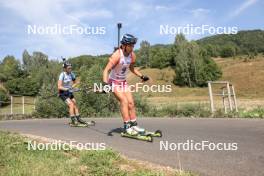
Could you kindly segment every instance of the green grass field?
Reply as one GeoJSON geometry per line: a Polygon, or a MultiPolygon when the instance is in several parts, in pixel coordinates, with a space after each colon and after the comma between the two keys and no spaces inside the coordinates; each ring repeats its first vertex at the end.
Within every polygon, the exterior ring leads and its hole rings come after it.
{"type": "Polygon", "coordinates": [[[192,176],[193,174],[181,171],[181,172],[163,167],[156,167],[133,160],[129,160],[121,156],[116,152],[109,149],[98,151],[88,151],[72,150],[68,151],[58,150],[57,151],[51,150],[27,150],[27,139],[18,135],[0,131],[0,176],[20,176],[24,175],[31,176],[39,175],[37,176],[62,176],[107,176],[153,176],[157,175],[161,176],[165,175],[172,176],[192,176]]]}

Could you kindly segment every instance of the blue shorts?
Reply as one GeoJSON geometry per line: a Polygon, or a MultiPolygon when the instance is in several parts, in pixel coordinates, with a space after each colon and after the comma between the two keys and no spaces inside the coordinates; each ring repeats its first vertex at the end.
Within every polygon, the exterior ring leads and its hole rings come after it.
{"type": "Polygon", "coordinates": [[[66,101],[68,98],[73,99],[74,97],[73,93],[68,91],[60,91],[59,93],[59,97],[64,101],[66,101]]]}

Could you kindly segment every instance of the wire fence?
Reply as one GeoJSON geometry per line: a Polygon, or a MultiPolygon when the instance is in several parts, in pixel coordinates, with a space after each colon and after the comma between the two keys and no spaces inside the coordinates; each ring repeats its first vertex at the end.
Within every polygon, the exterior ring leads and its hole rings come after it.
{"type": "Polygon", "coordinates": [[[24,96],[12,95],[9,97],[9,101],[1,101],[0,99],[0,115],[6,115],[23,114],[32,114],[35,110],[35,102],[36,98],[34,97],[24,96]]]}

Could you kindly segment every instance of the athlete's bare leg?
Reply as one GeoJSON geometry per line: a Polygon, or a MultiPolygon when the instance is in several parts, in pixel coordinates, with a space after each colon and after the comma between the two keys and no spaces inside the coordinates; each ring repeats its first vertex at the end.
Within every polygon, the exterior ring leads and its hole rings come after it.
{"type": "Polygon", "coordinates": [[[71,101],[70,98],[68,98],[65,100],[69,108],[69,112],[70,116],[74,116],[75,115],[74,106],[75,108],[74,102],[71,101]]]}
{"type": "Polygon", "coordinates": [[[122,117],[124,122],[128,122],[130,119],[129,114],[129,110],[127,96],[126,98],[125,92],[121,91],[118,91],[117,88],[114,92],[115,97],[119,100],[120,104],[120,109],[122,117]]]}
{"type": "Polygon", "coordinates": [[[77,104],[75,98],[71,99],[71,100],[74,104],[74,113],[77,117],[79,114],[79,110],[77,106],[77,104]]]}
{"type": "Polygon", "coordinates": [[[134,101],[132,93],[130,91],[126,91],[125,94],[126,97],[128,101],[128,105],[129,113],[130,121],[136,121],[136,113],[134,101]]]}

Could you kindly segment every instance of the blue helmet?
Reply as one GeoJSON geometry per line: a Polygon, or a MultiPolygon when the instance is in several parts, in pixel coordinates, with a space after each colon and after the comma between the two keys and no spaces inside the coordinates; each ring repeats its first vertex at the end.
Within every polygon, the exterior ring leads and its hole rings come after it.
{"type": "Polygon", "coordinates": [[[63,63],[63,68],[67,68],[68,66],[72,66],[72,64],[65,60],[67,59],[62,57],[63,63]]]}
{"type": "Polygon", "coordinates": [[[64,62],[63,64],[63,68],[68,68],[66,67],[72,66],[72,64],[68,62],[64,62]]]}
{"type": "Polygon", "coordinates": [[[137,40],[137,38],[130,34],[127,34],[123,35],[121,42],[121,44],[127,45],[130,44],[136,44],[137,40]]]}

